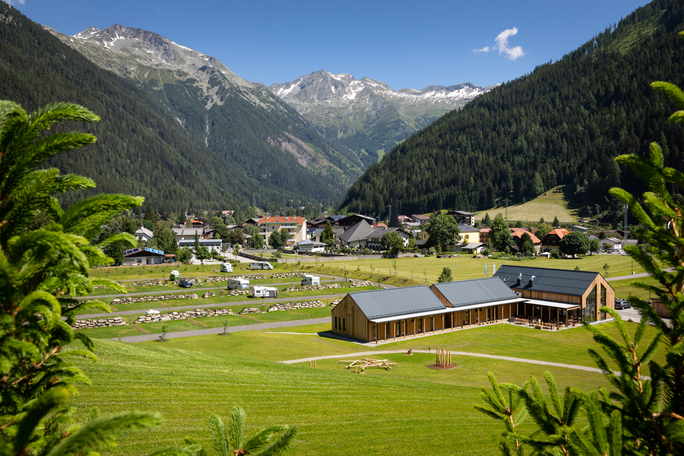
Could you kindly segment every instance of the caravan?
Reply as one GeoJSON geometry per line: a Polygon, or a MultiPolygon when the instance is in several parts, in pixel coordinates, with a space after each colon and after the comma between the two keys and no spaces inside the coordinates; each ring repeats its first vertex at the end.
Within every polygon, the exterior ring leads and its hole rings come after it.
{"type": "Polygon", "coordinates": [[[313,285],[320,285],[320,277],[311,275],[303,275],[302,277],[301,284],[302,286],[313,285]]]}
{"type": "Polygon", "coordinates": [[[277,298],[278,289],[274,287],[256,286],[253,289],[253,296],[256,298],[277,298]]]}
{"type": "Polygon", "coordinates": [[[227,280],[227,288],[232,290],[237,289],[241,290],[245,290],[249,289],[249,281],[250,280],[239,277],[237,278],[232,278],[227,280]]]}
{"type": "Polygon", "coordinates": [[[221,266],[221,272],[233,272],[233,269],[231,263],[222,263],[221,266]]]}
{"type": "Polygon", "coordinates": [[[254,270],[272,270],[274,269],[272,265],[268,262],[264,261],[253,261],[255,262],[251,262],[251,269],[254,270]]]}

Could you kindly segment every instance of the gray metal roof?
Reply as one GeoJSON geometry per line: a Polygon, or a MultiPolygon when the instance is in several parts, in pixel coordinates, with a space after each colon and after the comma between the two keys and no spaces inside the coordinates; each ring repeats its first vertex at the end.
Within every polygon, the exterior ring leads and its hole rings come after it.
{"type": "Polygon", "coordinates": [[[413,313],[429,311],[442,310],[447,308],[426,285],[349,293],[350,296],[369,320],[385,317],[396,316],[413,313]]]}
{"type": "Polygon", "coordinates": [[[362,219],[360,222],[350,228],[341,235],[339,236],[340,240],[349,243],[365,239],[374,229],[369,223],[362,219]]]}
{"type": "Polygon", "coordinates": [[[517,298],[517,295],[503,282],[499,278],[493,277],[491,278],[479,279],[451,282],[435,283],[433,286],[442,293],[447,300],[455,307],[513,299],[517,298]]]}
{"type": "Polygon", "coordinates": [[[507,265],[502,265],[493,276],[499,278],[509,287],[513,289],[538,291],[576,296],[582,296],[588,289],[599,273],[588,271],[580,271],[542,268],[507,265]],[[519,286],[518,281],[519,274],[522,274],[522,280],[519,286]],[[532,276],[536,276],[532,284],[530,281],[532,276]]]}

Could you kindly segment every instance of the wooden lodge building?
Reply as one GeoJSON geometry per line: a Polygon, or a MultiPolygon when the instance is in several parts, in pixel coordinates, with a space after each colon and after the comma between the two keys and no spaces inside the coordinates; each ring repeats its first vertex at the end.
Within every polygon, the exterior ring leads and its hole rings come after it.
{"type": "Polygon", "coordinates": [[[527,300],[518,306],[517,314],[533,319],[565,321],[600,321],[607,317],[598,310],[605,305],[614,309],[615,291],[602,276],[596,272],[502,265],[494,275],[522,297],[527,300]]]}
{"type": "Polygon", "coordinates": [[[510,266],[501,266],[494,277],[488,278],[409,287],[348,293],[332,310],[332,330],[335,334],[365,342],[384,341],[469,327],[497,321],[534,321],[558,327],[584,321],[597,321],[607,318],[597,310],[604,305],[614,308],[614,291],[599,273],[578,271],[510,266]]]}

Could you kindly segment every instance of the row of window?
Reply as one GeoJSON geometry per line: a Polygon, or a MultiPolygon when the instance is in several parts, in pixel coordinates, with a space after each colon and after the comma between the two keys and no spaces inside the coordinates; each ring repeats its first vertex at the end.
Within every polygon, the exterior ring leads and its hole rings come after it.
{"type": "Polygon", "coordinates": [[[334,317],[334,328],[337,329],[341,329],[342,331],[346,331],[346,319],[342,318],[334,317]]]}

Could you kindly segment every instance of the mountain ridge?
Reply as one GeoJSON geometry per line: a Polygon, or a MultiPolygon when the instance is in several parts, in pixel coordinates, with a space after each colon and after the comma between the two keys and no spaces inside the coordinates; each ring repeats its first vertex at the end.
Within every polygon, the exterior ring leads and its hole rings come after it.
{"type": "Polygon", "coordinates": [[[333,74],[322,69],[289,82],[272,84],[267,88],[295,108],[301,115],[312,123],[327,139],[336,140],[353,150],[367,167],[379,159],[382,153],[451,110],[460,108],[467,102],[488,91],[471,83],[467,83],[448,86],[431,85],[419,90],[407,88],[395,91],[388,84],[365,77],[358,79],[347,73],[333,74]]]}
{"type": "Polygon", "coordinates": [[[310,123],[302,117],[289,105],[274,95],[262,84],[250,82],[240,77],[214,57],[174,42],[154,32],[115,24],[105,29],[89,28],[72,36],[62,34],[50,29],[51,33],[99,66],[132,82],[143,90],[175,117],[178,123],[194,138],[246,172],[247,176],[265,185],[273,185],[309,201],[332,203],[343,195],[346,189],[362,173],[362,164],[350,150],[323,138],[310,123]]]}

